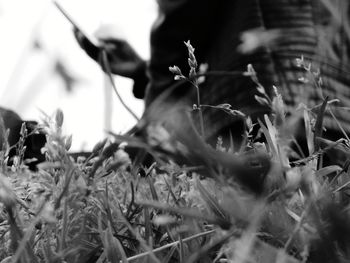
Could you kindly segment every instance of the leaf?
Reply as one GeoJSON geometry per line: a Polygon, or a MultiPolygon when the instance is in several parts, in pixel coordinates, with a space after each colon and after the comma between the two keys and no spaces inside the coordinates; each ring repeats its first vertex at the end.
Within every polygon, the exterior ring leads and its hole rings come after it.
{"type": "Polygon", "coordinates": [[[278,156],[277,153],[276,143],[275,140],[273,140],[270,133],[268,129],[259,118],[258,121],[258,122],[264,134],[271,152],[272,152],[273,156],[277,157],[278,156]]]}

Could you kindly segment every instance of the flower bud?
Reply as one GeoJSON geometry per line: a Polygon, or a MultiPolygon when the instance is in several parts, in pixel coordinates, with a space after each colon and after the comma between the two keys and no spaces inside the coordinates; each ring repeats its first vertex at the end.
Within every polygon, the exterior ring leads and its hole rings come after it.
{"type": "Polygon", "coordinates": [[[177,75],[182,75],[182,73],[179,67],[178,67],[174,65],[173,67],[169,67],[169,71],[174,74],[177,75]]]}

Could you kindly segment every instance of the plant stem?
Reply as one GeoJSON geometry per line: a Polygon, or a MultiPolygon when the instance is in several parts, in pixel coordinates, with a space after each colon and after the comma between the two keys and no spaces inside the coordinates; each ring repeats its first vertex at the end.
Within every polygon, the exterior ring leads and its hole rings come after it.
{"type": "Polygon", "coordinates": [[[139,118],[137,116],[131,109],[124,101],[120,95],[116,87],[111,71],[110,65],[108,59],[107,54],[105,50],[102,50],[101,57],[101,63],[103,67],[106,71],[106,73],[115,92],[119,100],[125,109],[134,117],[137,122],[139,121],[139,118]]]}
{"type": "Polygon", "coordinates": [[[204,138],[205,134],[204,129],[204,123],[202,111],[201,106],[200,97],[200,93],[197,79],[195,77],[194,81],[190,81],[195,88],[196,89],[197,103],[197,108],[196,110],[198,111],[200,126],[200,131],[203,138],[204,138]]]}

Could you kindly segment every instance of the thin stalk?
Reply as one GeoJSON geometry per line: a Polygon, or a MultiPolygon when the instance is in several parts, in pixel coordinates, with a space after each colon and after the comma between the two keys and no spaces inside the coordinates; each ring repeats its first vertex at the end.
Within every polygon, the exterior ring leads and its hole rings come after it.
{"type": "MultiPolygon", "coordinates": [[[[148,256],[152,251],[152,253],[156,253],[168,248],[178,245],[179,245],[180,241],[177,241],[173,242],[158,248],[151,251],[148,251],[134,256],[130,257],[127,259],[129,262],[143,257],[148,256]]],[[[203,232],[189,237],[184,239],[182,239],[182,243],[185,242],[187,242],[200,237],[209,235],[215,232],[217,230],[208,230],[210,231],[203,232]]]]}
{"type": "Polygon", "coordinates": [[[111,68],[108,59],[107,54],[105,50],[102,50],[101,55],[101,62],[102,66],[106,71],[106,73],[109,79],[113,89],[117,96],[119,100],[123,106],[133,117],[138,123],[139,119],[137,116],[131,109],[124,101],[122,97],[120,95],[117,89],[111,72],[111,68]]]}
{"type": "Polygon", "coordinates": [[[200,131],[203,138],[204,138],[205,134],[204,127],[204,121],[201,106],[200,97],[200,93],[197,78],[196,80],[196,76],[194,80],[195,81],[190,80],[190,83],[194,86],[196,90],[197,104],[197,108],[196,110],[198,111],[200,126],[200,131]]]}

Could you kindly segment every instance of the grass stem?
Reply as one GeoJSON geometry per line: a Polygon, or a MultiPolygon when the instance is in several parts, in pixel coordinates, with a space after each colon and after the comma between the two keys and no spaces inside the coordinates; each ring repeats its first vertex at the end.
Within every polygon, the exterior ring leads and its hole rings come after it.
{"type": "MultiPolygon", "coordinates": [[[[156,253],[168,248],[178,245],[179,245],[180,241],[176,241],[155,249],[150,252],[149,251],[133,256],[128,258],[128,260],[129,262],[147,256],[152,252],[152,253],[156,253]]],[[[215,230],[211,230],[194,235],[191,236],[182,240],[182,242],[187,242],[192,240],[198,238],[209,235],[213,234],[216,230],[214,229],[215,230]]]]}

